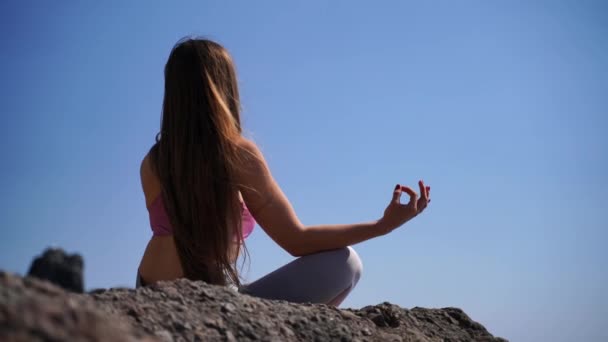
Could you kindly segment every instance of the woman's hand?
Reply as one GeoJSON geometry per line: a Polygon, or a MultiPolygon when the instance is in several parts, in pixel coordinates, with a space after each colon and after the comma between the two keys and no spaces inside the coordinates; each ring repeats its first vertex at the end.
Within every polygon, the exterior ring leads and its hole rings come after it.
{"type": "Polygon", "coordinates": [[[430,201],[430,186],[425,186],[424,182],[420,179],[419,183],[420,193],[420,198],[415,191],[408,187],[397,184],[393,193],[393,198],[384,212],[384,216],[377,222],[387,233],[399,227],[419,214],[425,209],[430,201]],[[406,204],[401,204],[400,200],[402,192],[406,192],[410,197],[410,201],[406,204]]]}

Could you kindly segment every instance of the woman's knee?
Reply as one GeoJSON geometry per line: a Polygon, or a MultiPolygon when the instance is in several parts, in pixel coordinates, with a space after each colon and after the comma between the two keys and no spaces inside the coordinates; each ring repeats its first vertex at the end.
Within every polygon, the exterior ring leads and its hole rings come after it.
{"type": "Polygon", "coordinates": [[[349,254],[347,260],[347,266],[349,271],[352,275],[352,286],[354,287],[357,283],[362,275],[363,269],[363,265],[361,259],[356,251],[350,245],[345,249],[347,249],[349,254]]]}
{"type": "Polygon", "coordinates": [[[363,270],[363,265],[360,257],[352,246],[345,247],[326,252],[329,254],[325,256],[332,260],[325,259],[326,264],[333,266],[328,271],[334,274],[343,274],[343,277],[350,287],[354,287],[361,277],[363,270]],[[338,267],[340,271],[337,270],[338,267]]]}
{"type": "MultiPolygon", "coordinates": [[[[361,259],[356,251],[352,247],[348,246],[335,252],[343,254],[339,259],[346,261],[341,265],[344,270],[345,276],[342,277],[340,291],[337,295],[325,304],[337,306],[344,300],[357,284],[363,272],[363,265],[361,259]]],[[[342,273],[341,271],[336,273],[342,273]]]]}
{"type": "Polygon", "coordinates": [[[280,299],[297,302],[307,302],[323,303],[334,302],[339,303],[356,285],[362,275],[363,267],[361,259],[355,250],[351,246],[342,248],[315,253],[303,256],[249,284],[240,287],[239,292],[265,298],[280,299]]]}

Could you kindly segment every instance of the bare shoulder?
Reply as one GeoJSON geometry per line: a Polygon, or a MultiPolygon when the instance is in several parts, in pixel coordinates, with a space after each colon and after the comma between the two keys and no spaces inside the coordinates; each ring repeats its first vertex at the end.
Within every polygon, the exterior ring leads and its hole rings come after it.
{"type": "Polygon", "coordinates": [[[239,165],[236,176],[239,184],[241,185],[240,190],[247,205],[252,213],[257,212],[262,208],[269,203],[276,191],[276,186],[268,166],[260,149],[254,141],[242,137],[238,143],[240,151],[239,165]]]}
{"type": "Polygon", "coordinates": [[[147,206],[159,195],[161,190],[160,183],[157,177],[153,171],[152,165],[149,154],[148,152],[143,158],[140,165],[140,178],[141,182],[142,190],[146,199],[146,204],[147,206]]]}
{"type": "Polygon", "coordinates": [[[140,176],[142,180],[143,182],[143,180],[151,175],[152,171],[150,166],[149,153],[146,153],[146,154],[143,158],[140,165],[140,176]]]}
{"type": "Polygon", "coordinates": [[[242,163],[241,167],[243,171],[256,173],[266,168],[266,162],[262,153],[260,149],[255,142],[249,139],[243,137],[239,140],[238,145],[240,149],[240,159],[242,163]]]}
{"type": "Polygon", "coordinates": [[[245,157],[249,156],[250,157],[254,156],[260,158],[258,157],[262,157],[262,154],[259,148],[255,142],[251,140],[244,137],[241,137],[238,142],[238,145],[243,153],[244,158],[245,157]]]}

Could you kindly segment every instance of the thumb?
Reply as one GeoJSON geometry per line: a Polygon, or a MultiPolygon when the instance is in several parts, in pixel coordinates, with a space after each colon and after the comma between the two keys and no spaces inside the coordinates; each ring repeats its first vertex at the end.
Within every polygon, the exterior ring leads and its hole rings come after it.
{"type": "Polygon", "coordinates": [[[394,190],[392,198],[392,201],[396,203],[400,203],[400,201],[401,193],[402,193],[400,184],[397,184],[394,190]]]}

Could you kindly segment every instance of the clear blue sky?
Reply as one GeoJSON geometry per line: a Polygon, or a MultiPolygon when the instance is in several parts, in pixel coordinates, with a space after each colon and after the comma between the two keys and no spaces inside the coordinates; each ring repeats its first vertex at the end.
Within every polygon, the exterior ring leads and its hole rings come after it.
{"type": "MultiPolygon", "coordinates": [[[[343,306],[355,308],[388,300],[404,307],[460,307],[495,334],[516,341],[608,341],[607,199],[608,183],[608,7],[604,1],[400,1],[354,2],[350,1],[176,2],[31,2],[3,1],[0,7],[0,97],[2,105],[0,227],[0,269],[25,274],[32,258],[51,244],[85,256],[85,287],[133,286],[138,261],[151,234],[138,174],[139,164],[159,129],[163,84],[162,69],[172,45],[183,36],[197,33],[219,41],[231,51],[238,68],[247,135],[260,144],[273,173],[305,224],[362,222],[380,218],[396,182],[414,186],[421,177],[432,186],[433,202],[426,213],[392,234],[356,245],[364,264],[363,278],[343,306]]],[[[259,227],[247,241],[252,257],[247,279],[255,279],[293,259],[270,240],[259,227]]]]}

